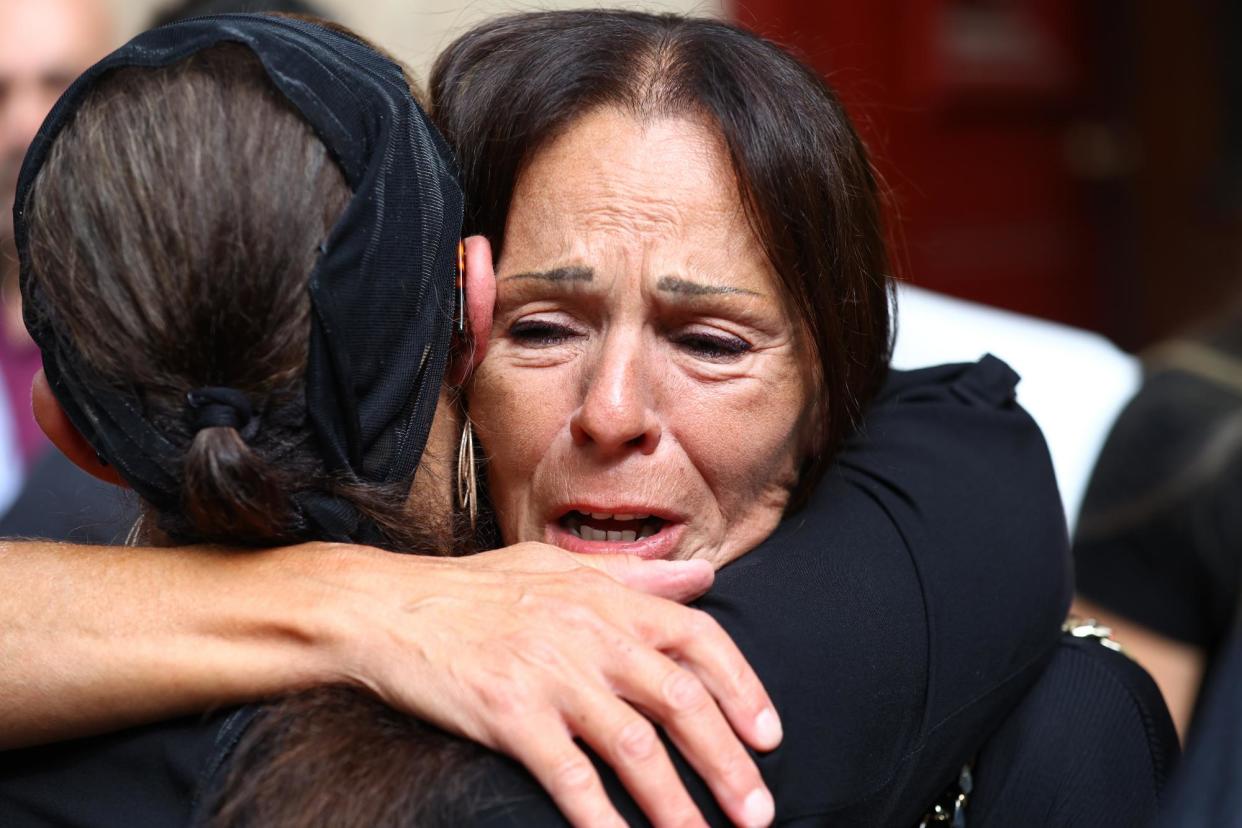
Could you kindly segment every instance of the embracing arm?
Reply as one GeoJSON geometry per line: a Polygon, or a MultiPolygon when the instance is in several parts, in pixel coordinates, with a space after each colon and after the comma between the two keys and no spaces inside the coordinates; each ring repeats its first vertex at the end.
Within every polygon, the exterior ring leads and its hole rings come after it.
{"type": "MultiPolygon", "coordinates": [[[[1069,602],[1069,560],[1064,518],[1046,446],[1038,426],[1014,401],[1015,375],[995,358],[974,363],[895,373],[858,434],[821,481],[804,509],[787,517],[768,541],[718,572],[713,590],[697,602],[740,647],[780,710],[786,733],[780,748],[756,759],[776,800],[778,822],[795,824],[914,825],[1036,679],[1060,640],[1060,625],[1069,602]]],[[[546,825],[555,818],[537,789],[513,772],[506,781],[508,800],[522,803],[487,813],[488,826],[546,825]]],[[[688,761],[670,751],[689,792],[713,825],[727,822],[688,761]]],[[[623,816],[638,821],[642,814],[604,763],[598,764],[606,785],[623,816]]]]}
{"type": "Polygon", "coordinates": [[[692,734],[685,744],[727,811],[741,821],[757,792],[771,802],[741,743],[768,749],[780,740],[779,722],[761,685],[732,642],[717,628],[703,629],[702,614],[675,603],[699,594],[712,583],[711,567],[703,562],[644,562],[623,557],[584,565],[564,551],[527,544],[456,560],[398,555],[362,547],[320,544],[263,551],[234,551],[204,548],[138,549],[9,542],[0,559],[12,590],[0,608],[0,692],[5,698],[0,726],[7,747],[77,736],[324,684],[360,685],[393,706],[520,760],[578,824],[600,824],[617,818],[574,736],[605,754],[651,817],[668,820],[693,815],[694,807],[636,704],[671,732],[692,734]]]}
{"type": "Polygon", "coordinates": [[[9,748],[92,734],[261,697],[331,679],[331,666],[323,651],[328,631],[321,602],[324,590],[315,579],[315,567],[331,567],[331,553],[292,555],[289,550],[234,552],[199,548],[153,549],[78,546],[37,541],[0,542],[0,564],[7,590],[0,607],[0,689],[0,747],[9,748]]]}

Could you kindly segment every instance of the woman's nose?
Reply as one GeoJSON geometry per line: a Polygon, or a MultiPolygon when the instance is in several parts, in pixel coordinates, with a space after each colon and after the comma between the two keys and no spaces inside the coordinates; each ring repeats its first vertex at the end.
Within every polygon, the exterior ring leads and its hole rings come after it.
{"type": "Polygon", "coordinates": [[[639,348],[604,343],[602,355],[586,379],[582,404],[572,416],[570,426],[575,446],[594,449],[607,457],[635,451],[646,454],[654,452],[660,440],[661,429],[659,420],[649,403],[653,390],[649,385],[639,348]]]}

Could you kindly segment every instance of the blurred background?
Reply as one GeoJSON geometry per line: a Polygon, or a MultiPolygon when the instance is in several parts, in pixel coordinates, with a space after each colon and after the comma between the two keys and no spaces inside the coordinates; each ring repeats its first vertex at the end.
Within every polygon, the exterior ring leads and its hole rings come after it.
{"type": "MultiPolygon", "coordinates": [[[[829,78],[859,123],[895,197],[903,245],[903,276],[924,287],[1098,331],[1131,352],[1234,309],[1242,244],[1242,58],[1225,46],[1242,38],[1242,8],[1224,0],[1085,2],[1070,0],[667,0],[619,5],[728,17],[790,46],[829,78]]],[[[409,61],[423,77],[438,49],[475,22],[503,11],[582,6],[573,0],[318,0],[319,7],[409,61]]],[[[170,2],[158,0],[111,0],[120,37],[137,31],[170,2]]]]}
{"type": "Polygon", "coordinates": [[[1242,175],[1242,65],[1236,51],[1242,14],[1237,3],[1207,0],[1086,3],[1075,0],[921,0],[801,3],[796,0],[739,0],[727,10],[744,24],[794,46],[831,80],[858,119],[893,191],[902,220],[908,278],[927,287],[1099,331],[1131,351],[1230,309],[1235,302],[1242,175]]]}
{"type": "MultiPolygon", "coordinates": [[[[1236,233],[1242,213],[1242,60],[1224,46],[1242,33],[1242,9],[1223,1],[1088,3],[1072,0],[664,0],[621,5],[728,17],[790,46],[831,79],[860,125],[895,196],[903,245],[903,276],[925,287],[1098,331],[1132,352],[1233,307],[1239,251],[1236,233]]],[[[474,22],[500,12],[581,5],[573,0],[318,0],[316,5],[411,63],[424,76],[437,50],[474,22]]],[[[103,0],[112,14],[117,42],[149,24],[154,15],[176,5],[168,0],[103,0]]]]}

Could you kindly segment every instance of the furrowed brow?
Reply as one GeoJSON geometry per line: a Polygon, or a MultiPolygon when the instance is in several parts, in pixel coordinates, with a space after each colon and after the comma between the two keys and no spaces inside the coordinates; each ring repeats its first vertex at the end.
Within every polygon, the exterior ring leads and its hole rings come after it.
{"type": "Polygon", "coordinates": [[[583,266],[569,266],[551,269],[547,271],[536,271],[520,273],[507,277],[501,281],[526,280],[536,280],[554,283],[591,282],[595,275],[591,268],[583,266]]]}

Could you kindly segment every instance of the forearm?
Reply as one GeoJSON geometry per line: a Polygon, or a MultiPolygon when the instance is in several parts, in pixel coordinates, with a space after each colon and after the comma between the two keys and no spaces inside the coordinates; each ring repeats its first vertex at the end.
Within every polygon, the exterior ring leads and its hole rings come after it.
{"type": "Polygon", "coordinates": [[[86,547],[38,542],[0,543],[0,561],[6,586],[0,613],[0,747],[7,748],[90,734],[257,698],[331,679],[325,656],[328,629],[318,608],[323,590],[312,573],[323,553],[300,547],[302,564],[290,567],[294,550],[244,551],[86,547]]]}

